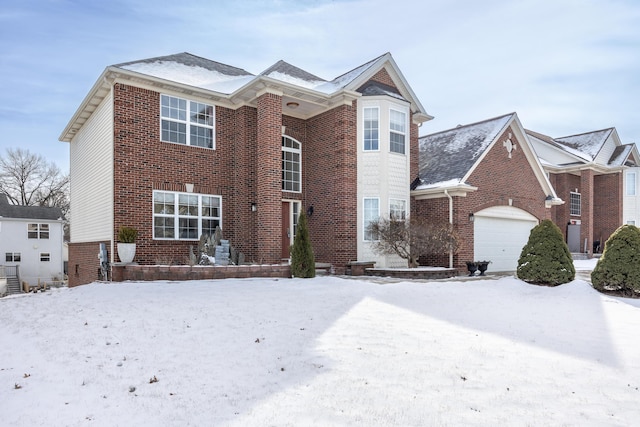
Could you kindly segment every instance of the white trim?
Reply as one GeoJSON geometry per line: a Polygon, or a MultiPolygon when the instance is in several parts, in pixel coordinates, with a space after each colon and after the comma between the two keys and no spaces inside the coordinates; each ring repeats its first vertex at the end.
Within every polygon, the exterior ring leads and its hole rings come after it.
{"type": "Polygon", "coordinates": [[[377,196],[373,197],[363,197],[363,221],[362,225],[363,233],[363,241],[366,242],[374,242],[378,240],[374,240],[368,239],[366,238],[367,234],[366,228],[368,226],[366,214],[366,209],[365,202],[368,200],[376,200],[377,202],[377,211],[378,213],[377,218],[380,218],[380,197],[377,196]]]}
{"type": "MultiPolygon", "coordinates": [[[[302,193],[303,176],[302,175],[303,171],[302,158],[302,143],[296,139],[290,136],[286,135],[282,135],[281,142],[281,164],[283,160],[282,157],[284,152],[288,152],[298,154],[298,171],[299,178],[297,183],[298,185],[298,190],[294,190],[286,189],[282,188],[284,186],[285,180],[284,178],[281,179],[281,191],[285,192],[296,193],[302,193]],[[282,144],[286,138],[298,144],[299,148],[286,147],[282,144]]],[[[295,181],[286,181],[291,183],[295,183],[295,181]]],[[[281,172],[285,172],[284,171],[281,167],[281,172]]]]}

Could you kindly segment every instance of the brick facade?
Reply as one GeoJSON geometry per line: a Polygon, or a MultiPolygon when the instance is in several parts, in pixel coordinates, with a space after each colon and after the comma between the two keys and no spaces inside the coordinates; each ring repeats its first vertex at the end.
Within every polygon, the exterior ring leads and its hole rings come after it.
{"type": "MultiPolygon", "coordinates": [[[[454,256],[454,267],[461,271],[466,271],[465,261],[474,259],[474,231],[473,224],[469,219],[469,214],[494,206],[513,206],[521,209],[541,220],[551,218],[550,209],[544,207],[546,195],[540,186],[532,168],[522,149],[512,151],[510,159],[502,143],[509,138],[509,134],[517,134],[509,127],[497,140],[470,176],[466,183],[478,188],[478,191],[468,193],[466,197],[453,197],[453,223],[456,231],[461,238],[461,245],[458,252],[454,256]]],[[[436,222],[449,222],[449,199],[444,197],[436,199],[418,200],[413,202],[416,206],[414,212],[436,222]]],[[[425,257],[420,261],[433,265],[448,266],[448,255],[425,257]]],[[[520,145],[520,140],[515,143],[520,145]]]]}

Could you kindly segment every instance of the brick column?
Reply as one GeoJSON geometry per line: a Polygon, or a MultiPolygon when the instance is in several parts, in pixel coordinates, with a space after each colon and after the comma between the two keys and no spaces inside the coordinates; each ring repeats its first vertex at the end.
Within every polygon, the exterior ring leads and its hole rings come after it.
{"type": "Polygon", "coordinates": [[[580,247],[582,252],[584,250],[585,240],[586,238],[586,247],[588,256],[591,257],[593,249],[593,237],[594,215],[594,174],[593,170],[581,170],[581,184],[580,188],[581,194],[581,225],[580,232],[581,236],[580,247]]]}
{"type": "Polygon", "coordinates": [[[281,257],[281,212],[282,190],[281,172],[282,116],[282,97],[278,94],[266,92],[257,99],[257,159],[256,163],[257,189],[257,235],[258,247],[257,260],[270,263],[279,262],[281,257]]]}

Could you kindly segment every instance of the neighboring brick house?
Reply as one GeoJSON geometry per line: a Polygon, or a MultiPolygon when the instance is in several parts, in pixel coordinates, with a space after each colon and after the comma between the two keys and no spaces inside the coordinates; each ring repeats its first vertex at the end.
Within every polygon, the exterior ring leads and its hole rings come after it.
{"type": "Polygon", "coordinates": [[[24,206],[10,204],[6,195],[0,192],[0,256],[2,256],[0,263],[0,277],[4,277],[6,273],[2,267],[12,267],[11,272],[16,271],[13,267],[18,266],[19,280],[35,287],[39,282],[64,281],[64,218],[60,208],[40,206],[24,206]]]}
{"type": "Polygon", "coordinates": [[[183,263],[202,233],[210,233],[220,224],[224,235],[249,261],[277,264],[288,257],[298,215],[303,211],[310,213],[308,224],[317,262],[331,263],[337,273],[344,272],[349,261],[374,260],[383,266],[400,262],[396,258],[375,256],[369,249],[365,227],[368,219],[388,210],[410,212],[410,183],[418,173],[418,125],[433,118],[427,114],[388,52],[328,82],[281,60],[259,75],[186,53],[167,56],[109,66],[98,79],[59,138],[70,143],[70,176],[72,225],[69,249],[69,285],[73,286],[98,280],[98,243],[105,243],[112,263],[117,261],[114,249],[118,228],[129,225],[139,230],[135,260],[140,264],[183,263]]]}
{"type": "Polygon", "coordinates": [[[585,253],[590,258],[594,247],[600,248],[612,232],[623,223],[623,206],[635,201],[635,175],[627,180],[627,194],[634,194],[623,201],[623,170],[635,172],[639,152],[634,144],[622,145],[614,128],[555,139],[524,129],[515,113],[425,136],[420,138],[420,176],[412,185],[413,213],[440,221],[451,220],[462,239],[462,247],[450,261],[438,256],[424,261],[431,264],[452,266],[465,270],[465,260],[490,260],[492,271],[515,271],[521,250],[528,239],[530,229],[543,219],[552,219],[563,232],[573,253],[585,253]]]}
{"type": "Polygon", "coordinates": [[[637,167],[640,158],[635,144],[622,144],[615,127],[586,133],[558,138],[553,138],[528,130],[527,134],[548,176],[558,195],[568,203],[553,209],[551,218],[562,230],[571,251],[575,253],[584,253],[589,257],[595,252],[601,252],[605,242],[616,229],[625,222],[634,224],[639,212],[635,207],[639,204],[636,191],[637,167]]]}

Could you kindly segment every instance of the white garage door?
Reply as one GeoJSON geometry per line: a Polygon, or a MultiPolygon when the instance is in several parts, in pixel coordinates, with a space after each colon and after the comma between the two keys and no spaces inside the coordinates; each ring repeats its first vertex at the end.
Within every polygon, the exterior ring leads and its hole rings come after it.
{"type": "Polygon", "coordinates": [[[520,209],[510,206],[498,206],[482,210],[474,214],[474,257],[476,261],[490,260],[489,272],[506,271],[515,271],[517,267],[517,262],[523,247],[527,243],[531,229],[538,224],[538,220],[532,215],[520,209]]]}

